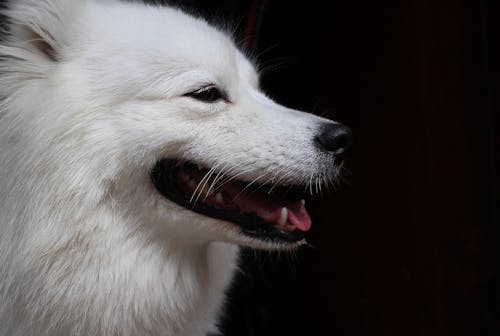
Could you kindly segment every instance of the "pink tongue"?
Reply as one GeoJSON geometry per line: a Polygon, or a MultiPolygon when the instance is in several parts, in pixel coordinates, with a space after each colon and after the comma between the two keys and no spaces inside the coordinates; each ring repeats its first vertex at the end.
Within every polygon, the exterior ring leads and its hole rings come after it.
{"type": "Polygon", "coordinates": [[[268,222],[279,225],[279,220],[282,212],[282,208],[285,207],[288,209],[288,218],[286,224],[287,225],[302,231],[308,231],[311,227],[311,219],[302,201],[280,201],[274,200],[267,196],[267,193],[261,192],[254,192],[242,191],[242,188],[235,184],[229,183],[224,186],[224,191],[228,193],[240,210],[245,212],[254,213],[268,222]]]}

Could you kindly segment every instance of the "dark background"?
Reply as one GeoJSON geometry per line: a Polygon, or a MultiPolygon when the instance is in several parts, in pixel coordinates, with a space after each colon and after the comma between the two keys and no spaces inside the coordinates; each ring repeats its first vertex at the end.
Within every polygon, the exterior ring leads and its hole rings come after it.
{"type": "Polygon", "coordinates": [[[238,24],[238,39],[245,37],[262,65],[273,71],[264,71],[262,87],[280,103],[338,120],[352,127],[355,139],[344,180],[337,189],[308,204],[314,220],[309,242],[315,247],[305,248],[291,256],[248,251],[244,254],[242,270],[231,293],[223,327],[226,335],[350,335],[438,336],[455,335],[498,335],[500,331],[499,297],[499,216],[497,167],[499,143],[498,130],[498,49],[499,28],[498,1],[422,0],[394,1],[389,0],[327,1],[185,1],[176,1],[189,8],[195,8],[214,21],[228,20],[238,24]]]}

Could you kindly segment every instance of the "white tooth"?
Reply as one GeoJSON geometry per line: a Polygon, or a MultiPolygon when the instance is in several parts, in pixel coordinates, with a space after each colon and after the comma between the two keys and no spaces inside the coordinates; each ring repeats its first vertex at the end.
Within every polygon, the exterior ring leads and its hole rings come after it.
{"type": "Polygon", "coordinates": [[[305,203],[305,199],[303,199],[300,201],[302,205],[305,205],[306,201],[305,203]]]}
{"type": "Polygon", "coordinates": [[[218,192],[215,197],[216,202],[219,204],[224,204],[224,202],[222,194],[219,192],[218,192]]]}
{"type": "Polygon", "coordinates": [[[279,225],[283,225],[286,224],[288,217],[288,210],[286,207],[282,207],[280,217],[278,223],[279,225]]]}

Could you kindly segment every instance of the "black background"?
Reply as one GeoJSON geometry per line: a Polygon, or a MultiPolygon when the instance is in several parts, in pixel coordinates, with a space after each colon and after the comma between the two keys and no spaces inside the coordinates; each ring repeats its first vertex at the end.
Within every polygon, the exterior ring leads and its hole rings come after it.
{"type": "MultiPolygon", "coordinates": [[[[399,336],[496,335],[500,334],[499,293],[499,270],[498,147],[498,50],[499,26],[498,1],[474,0],[373,0],[309,2],[268,0],[259,29],[251,36],[258,59],[269,71],[263,71],[262,88],[280,103],[329,117],[349,125],[354,132],[354,144],[343,182],[336,190],[308,203],[314,221],[309,240],[311,246],[291,255],[248,251],[243,254],[242,268],[230,293],[222,327],[226,336],[305,335],[331,335],[342,336],[375,335],[399,336]]],[[[177,4],[201,13],[215,22],[229,21],[237,26],[237,38],[242,42],[252,4],[261,6],[265,1],[179,0],[177,4]]]]}

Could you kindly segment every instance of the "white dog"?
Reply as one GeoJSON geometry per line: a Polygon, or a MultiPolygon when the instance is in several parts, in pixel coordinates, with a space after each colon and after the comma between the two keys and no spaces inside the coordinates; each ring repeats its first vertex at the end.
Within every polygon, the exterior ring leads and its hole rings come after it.
{"type": "Polygon", "coordinates": [[[0,47],[0,336],[37,335],[205,335],[216,330],[217,319],[237,262],[238,245],[267,249],[291,249],[301,245],[311,222],[301,195],[325,186],[337,175],[341,160],[350,143],[350,129],[337,123],[278,105],[260,91],[257,71],[225,33],[176,9],[112,0],[12,0],[3,14],[8,18],[7,35],[0,47]]]}

